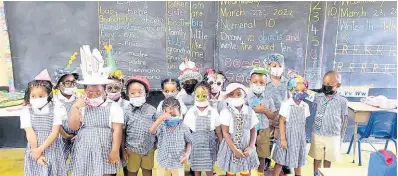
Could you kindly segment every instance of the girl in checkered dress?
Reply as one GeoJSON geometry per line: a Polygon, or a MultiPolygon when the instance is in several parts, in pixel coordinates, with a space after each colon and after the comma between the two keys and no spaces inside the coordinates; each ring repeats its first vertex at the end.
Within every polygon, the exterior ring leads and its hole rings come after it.
{"type": "Polygon", "coordinates": [[[227,107],[222,110],[220,114],[220,120],[222,128],[223,140],[220,145],[217,160],[220,169],[227,171],[227,175],[235,175],[239,172],[241,176],[249,176],[251,170],[259,166],[259,162],[255,147],[257,133],[256,128],[258,121],[256,114],[251,108],[245,105],[246,87],[238,83],[230,83],[226,89],[226,97],[227,107]]]}
{"type": "Polygon", "coordinates": [[[310,114],[309,108],[308,104],[303,101],[307,95],[306,91],[308,83],[301,76],[297,75],[288,81],[288,86],[290,98],[281,104],[281,108],[279,112],[280,120],[279,128],[280,132],[277,138],[276,146],[273,154],[273,158],[276,163],[272,175],[277,176],[281,173],[282,166],[287,166],[291,168],[295,168],[295,176],[301,176],[301,166],[305,166],[306,151],[305,153],[306,140],[306,136],[305,129],[306,119],[310,114]]]}
{"type": "Polygon", "coordinates": [[[196,86],[195,91],[195,105],[189,109],[184,119],[184,124],[188,126],[192,132],[192,138],[196,140],[192,140],[192,151],[190,157],[190,165],[192,170],[195,171],[195,175],[200,176],[202,171],[205,172],[207,176],[213,175],[213,167],[216,160],[217,159],[218,145],[219,142],[222,138],[219,119],[219,115],[216,109],[210,106],[209,101],[209,97],[210,85],[206,82],[203,81],[196,86]],[[216,137],[216,129],[218,129],[217,132],[218,132],[216,137]]]}
{"type": "Polygon", "coordinates": [[[25,153],[24,170],[26,176],[39,176],[43,175],[50,176],[66,176],[67,170],[61,143],[57,141],[58,135],[62,122],[61,117],[63,112],[64,114],[66,110],[62,107],[54,105],[51,100],[52,85],[46,70],[35,78],[35,80],[29,83],[25,95],[25,102],[29,105],[21,110],[20,120],[21,118],[21,128],[25,130],[28,143],[27,148],[25,153]]]}
{"type": "Polygon", "coordinates": [[[187,164],[190,154],[192,146],[192,140],[191,133],[189,129],[182,121],[182,117],[180,111],[180,105],[178,100],[172,97],[168,97],[162,104],[163,112],[157,119],[149,130],[153,134],[157,134],[158,139],[157,147],[158,151],[156,159],[159,165],[157,169],[157,175],[161,176],[165,175],[165,171],[171,171],[173,176],[184,176],[184,165],[187,164]]]}

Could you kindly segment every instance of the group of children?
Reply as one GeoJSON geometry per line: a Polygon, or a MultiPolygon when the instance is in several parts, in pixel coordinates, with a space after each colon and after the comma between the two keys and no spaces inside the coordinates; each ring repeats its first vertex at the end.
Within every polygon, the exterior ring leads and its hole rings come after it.
{"type": "MultiPolygon", "coordinates": [[[[122,166],[125,175],[136,176],[140,168],[144,176],[151,176],[155,160],[158,164],[157,175],[162,176],[168,171],[175,175],[184,175],[185,164],[189,163],[193,174],[197,176],[204,172],[208,175],[213,175],[215,164],[228,175],[250,175],[250,170],[257,169],[260,176],[269,165],[272,146],[270,140],[275,136],[276,142],[272,159],[276,162],[272,175],[278,176],[283,168],[285,173],[294,168],[295,175],[301,175],[301,167],[305,165],[306,152],[305,127],[306,118],[310,116],[310,107],[305,101],[308,84],[301,76],[294,74],[287,78],[282,76],[284,69],[284,57],[279,54],[270,55],[267,68],[254,68],[251,72],[250,84],[248,88],[239,83],[230,83],[225,87],[226,79],[223,73],[208,69],[203,77],[194,62],[186,60],[180,65],[180,77],[164,79],[161,84],[162,91],[165,98],[156,108],[145,102],[151,91],[150,82],[144,76],[134,75],[124,81],[122,72],[116,69],[111,52],[111,46],[107,46],[107,68],[103,66],[105,61],[95,48],[92,52],[88,46],[80,47],[82,81],[76,72],[69,70],[71,62],[76,58],[76,54],[72,56],[66,69],[58,69],[55,75],[58,83],[53,87],[50,76],[46,70],[41,73],[30,82],[25,94],[26,106],[21,113],[21,128],[25,129],[28,145],[25,154],[25,175],[41,175],[66,176],[69,171],[74,176],[88,176],[116,175],[122,166]],[[84,93],[78,93],[77,84],[84,85],[84,93]],[[60,92],[53,95],[53,91],[60,92]]],[[[316,114],[311,147],[309,155],[314,158],[314,175],[319,175],[318,170],[323,159],[325,167],[330,167],[330,162],[338,160],[341,132],[344,127],[344,119],[347,114],[346,99],[340,96],[336,91],[340,84],[340,78],[337,72],[331,71],[324,76],[321,92],[315,97],[314,104],[316,114]]]]}

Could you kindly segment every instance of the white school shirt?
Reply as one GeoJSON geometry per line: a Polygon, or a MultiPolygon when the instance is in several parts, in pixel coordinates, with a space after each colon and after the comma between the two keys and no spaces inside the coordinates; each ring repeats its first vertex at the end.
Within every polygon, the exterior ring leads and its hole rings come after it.
{"type": "MultiPolygon", "coordinates": [[[[53,99],[53,101],[56,107],[57,106],[63,106],[63,102],[61,101],[68,102],[72,102],[76,100],[76,96],[74,95],[73,95],[68,99],[60,93],[56,95],[55,95],[53,99]]],[[[64,110],[61,115],[62,115],[61,119],[63,120],[67,120],[68,118],[68,111],[67,113],[65,108],[65,112],[64,110]]]]}
{"type": "Polygon", "coordinates": [[[216,109],[208,105],[204,111],[200,111],[197,107],[198,106],[194,106],[190,108],[186,114],[184,120],[184,124],[188,126],[192,131],[196,131],[196,120],[197,116],[195,115],[195,111],[197,111],[198,116],[207,116],[210,110],[211,113],[210,120],[210,130],[215,130],[216,127],[220,126],[220,121],[219,114],[216,109]]]}
{"type": "MultiPolygon", "coordinates": [[[[234,121],[233,116],[230,111],[226,108],[225,108],[221,110],[220,115],[220,122],[222,125],[229,126],[229,132],[231,135],[234,131],[234,127],[233,129],[234,123],[233,123],[234,121]]],[[[240,113],[245,114],[245,115],[249,113],[249,111],[253,111],[250,113],[252,114],[251,118],[251,122],[250,127],[252,128],[256,126],[259,121],[258,120],[257,115],[254,111],[253,109],[246,105],[243,105],[242,109],[240,113]]],[[[240,112],[234,107],[232,107],[233,110],[235,114],[238,114],[240,112]]],[[[228,106],[230,106],[229,104],[228,106]]]]}
{"type": "MultiPolygon", "coordinates": [[[[31,108],[28,106],[21,109],[20,114],[20,125],[21,129],[32,127],[31,120],[31,116],[29,108],[31,108]]],[[[66,115],[66,110],[64,107],[60,106],[54,104],[54,118],[53,125],[62,125],[62,117],[65,113],[66,115]]],[[[49,104],[48,104],[45,106],[40,110],[36,108],[32,108],[33,112],[37,114],[45,114],[49,113],[50,109],[49,104]]]]}
{"type": "Polygon", "coordinates": [[[289,121],[290,111],[291,106],[303,107],[304,109],[305,116],[304,117],[306,118],[310,116],[310,113],[309,106],[306,102],[302,101],[301,101],[299,105],[296,104],[292,98],[289,98],[289,99],[282,102],[281,107],[279,113],[281,116],[285,117],[285,121],[287,122],[289,121]]]}
{"type": "MultiPolygon", "coordinates": [[[[109,123],[108,125],[111,129],[112,127],[112,123],[117,123],[124,124],[124,121],[123,110],[118,103],[113,101],[109,99],[105,99],[107,100],[101,105],[99,106],[107,106],[110,101],[111,103],[109,119],[109,123]]],[[[81,121],[84,117],[84,113],[85,107],[82,107],[80,111],[82,116],[80,117],[82,118],[81,121]]]]}

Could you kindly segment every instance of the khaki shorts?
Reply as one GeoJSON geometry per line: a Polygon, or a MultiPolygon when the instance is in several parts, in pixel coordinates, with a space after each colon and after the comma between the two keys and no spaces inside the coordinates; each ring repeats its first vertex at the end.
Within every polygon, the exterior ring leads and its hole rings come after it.
{"type": "Polygon", "coordinates": [[[268,128],[260,130],[259,129],[258,135],[257,133],[256,146],[256,150],[259,158],[268,158],[270,155],[270,129],[268,128]]]}
{"type": "Polygon", "coordinates": [[[340,156],[341,154],[340,149],[341,143],[340,136],[321,136],[313,133],[312,136],[311,145],[309,153],[309,156],[315,159],[316,160],[326,160],[332,162],[340,160],[340,156]]]}
{"type": "Polygon", "coordinates": [[[127,166],[127,170],[130,172],[139,172],[137,171],[141,168],[147,170],[152,170],[154,166],[154,153],[155,149],[153,149],[146,155],[141,155],[127,149],[128,154],[129,154],[127,166]]]}

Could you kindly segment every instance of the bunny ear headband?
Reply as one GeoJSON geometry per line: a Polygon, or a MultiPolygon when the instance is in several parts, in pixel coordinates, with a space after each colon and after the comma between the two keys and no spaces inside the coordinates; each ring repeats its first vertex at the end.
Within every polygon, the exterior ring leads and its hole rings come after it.
{"type": "Polygon", "coordinates": [[[181,63],[179,67],[180,71],[180,75],[178,79],[182,81],[183,82],[187,80],[193,79],[198,81],[198,82],[202,81],[202,76],[199,72],[199,70],[194,62],[190,61],[186,58],[185,58],[183,63],[181,63]]]}
{"type": "Polygon", "coordinates": [[[73,70],[70,69],[72,64],[75,59],[76,61],[76,56],[79,54],[76,52],[74,52],[73,55],[70,56],[68,63],[64,68],[57,68],[53,74],[53,75],[55,79],[55,81],[57,81],[63,76],[69,74],[77,74],[78,68],[77,68],[73,70]]]}

